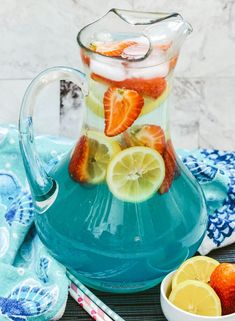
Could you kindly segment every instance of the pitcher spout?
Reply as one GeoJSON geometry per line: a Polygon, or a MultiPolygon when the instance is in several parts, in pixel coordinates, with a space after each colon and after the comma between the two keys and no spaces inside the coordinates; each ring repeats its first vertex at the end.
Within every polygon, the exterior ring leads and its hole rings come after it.
{"type": "Polygon", "coordinates": [[[181,47],[185,39],[192,31],[192,26],[187,22],[183,18],[180,14],[173,12],[174,13],[154,12],[145,12],[117,9],[111,9],[102,17],[96,21],[84,27],[78,34],[77,40],[81,48],[85,50],[88,55],[95,56],[106,55],[101,52],[94,50],[96,43],[114,41],[125,41],[130,40],[139,44],[141,44],[142,48],[133,54],[124,55],[106,58],[111,60],[128,60],[129,64],[132,61],[140,61],[146,59],[156,47],[164,50],[165,58],[170,59],[178,54],[181,47]]]}
{"type": "Polygon", "coordinates": [[[187,37],[192,31],[192,26],[186,21],[183,18],[180,14],[175,13],[166,17],[166,18],[156,22],[145,28],[143,32],[150,40],[153,49],[157,47],[164,50],[166,59],[169,60],[179,55],[179,52],[184,42],[187,37]]]}

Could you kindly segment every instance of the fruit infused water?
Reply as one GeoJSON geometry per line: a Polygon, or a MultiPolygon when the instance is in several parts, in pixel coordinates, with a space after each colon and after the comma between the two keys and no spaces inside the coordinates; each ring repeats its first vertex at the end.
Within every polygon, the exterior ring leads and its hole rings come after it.
{"type": "Polygon", "coordinates": [[[39,215],[36,222],[40,237],[59,261],[65,264],[70,271],[81,281],[91,287],[113,292],[131,292],[140,291],[155,285],[170,271],[174,269],[184,260],[194,254],[203,238],[207,219],[204,201],[200,188],[190,173],[178,159],[171,141],[168,118],[168,106],[172,83],[172,76],[178,57],[178,52],[170,56],[172,42],[148,42],[147,38],[133,35],[113,34],[100,34],[85,48],[81,48],[81,56],[88,79],[89,92],[85,99],[86,103],[86,113],[81,135],[72,151],[49,172],[59,186],[57,198],[44,215],[39,215]],[[48,231],[57,238],[47,239],[48,231]]]}

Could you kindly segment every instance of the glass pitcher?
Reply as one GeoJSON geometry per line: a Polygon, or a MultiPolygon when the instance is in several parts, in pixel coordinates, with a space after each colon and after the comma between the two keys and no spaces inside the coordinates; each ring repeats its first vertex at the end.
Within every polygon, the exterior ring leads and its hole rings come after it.
{"type": "Polygon", "coordinates": [[[172,145],[168,119],[168,109],[169,99],[172,88],[172,77],[182,43],[191,31],[191,27],[179,14],[151,13],[112,9],[104,17],[82,29],[77,36],[86,75],[77,70],[65,67],[57,67],[46,70],[33,80],[24,97],[21,110],[19,126],[21,151],[36,210],[35,222],[39,236],[52,255],[67,267],[70,272],[86,285],[100,290],[123,293],[140,291],[156,285],[170,271],[176,268],[186,259],[194,254],[202,241],[207,226],[207,213],[203,194],[199,185],[177,156],[172,145]],[[38,93],[48,84],[58,79],[71,80],[82,89],[85,102],[83,124],[82,129],[75,145],[49,172],[45,171],[34,146],[33,125],[34,106],[38,93]]]}

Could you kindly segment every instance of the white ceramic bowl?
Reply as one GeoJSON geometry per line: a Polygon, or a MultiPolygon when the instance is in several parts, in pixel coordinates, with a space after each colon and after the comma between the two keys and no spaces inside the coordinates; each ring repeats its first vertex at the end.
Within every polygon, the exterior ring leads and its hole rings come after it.
{"type": "Polygon", "coordinates": [[[173,276],[175,272],[176,271],[173,271],[164,278],[161,284],[160,295],[161,304],[162,310],[165,316],[168,321],[235,321],[235,313],[229,315],[217,317],[212,317],[196,315],[192,314],[180,309],[171,303],[168,299],[171,289],[171,284],[173,276]]]}

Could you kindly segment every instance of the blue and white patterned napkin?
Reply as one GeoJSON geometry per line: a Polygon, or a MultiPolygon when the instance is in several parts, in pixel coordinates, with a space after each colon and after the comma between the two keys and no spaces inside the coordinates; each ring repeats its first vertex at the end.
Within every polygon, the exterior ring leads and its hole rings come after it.
{"type": "MultiPolygon", "coordinates": [[[[50,256],[38,237],[33,224],[34,216],[33,206],[19,150],[17,129],[13,126],[1,126],[0,131],[0,285],[0,320],[23,321],[57,320],[62,314],[66,303],[68,292],[68,281],[65,274],[65,268],[50,256]]],[[[192,151],[179,151],[179,154],[186,165],[199,182],[206,196],[209,215],[209,223],[205,238],[199,250],[201,254],[205,254],[212,250],[235,242],[235,153],[203,149],[192,151]]],[[[49,168],[58,161],[63,153],[68,150],[69,142],[64,140],[41,137],[38,141],[39,152],[44,160],[47,167],[49,168]]]]}
{"type": "MultiPolygon", "coordinates": [[[[63,314],[68,295],[68,287],[69,283],[65,273],[65,268],[50,256],[38,237],[33,224],[34,214],[32,199],[29,190],[18,145],[18,131],[12,126],[7,127],[0,127],[0,320],[23,321],[32,321],[56,320],[60,318],[63,314]]],[[[47,144],[52,152],[50,159],[55,151],[47,144]]]]}
{"type": "Polygon", "coordinates": [[[211,250],[231,244],[235,242],[235,152],[228,152],[209,149],[199,149],[190,151],[180,150],[178,151],[180,156],[185,164],[198,181],[205,195],[208,211],[209,220],[206,235],[199,249],[199,251],[203,256],[211,251],[211,250]]]}

